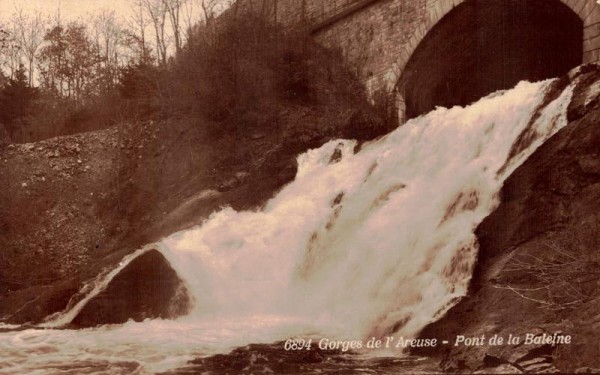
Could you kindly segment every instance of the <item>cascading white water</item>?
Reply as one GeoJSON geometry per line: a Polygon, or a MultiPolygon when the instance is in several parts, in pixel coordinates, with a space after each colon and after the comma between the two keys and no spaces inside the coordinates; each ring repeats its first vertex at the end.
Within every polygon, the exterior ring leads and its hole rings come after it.
{"type": "MultiPolygon", "coordinates": [[[[189,315],[173,321],[157,320],[80,330],[32,329],[0,333],[0,373],[45,373],[46,369],[77,365],[83,368],[109,368],[111,373],[152,372],[180,366],[193,357],[212,354],[249,343],[271,342],[293,336],[362,339],[394,332],[407,338],[416,335],[422,327],[444,313],[457,299],[465,294],[478,251],[473,229],[497,206],[497,194],[507,176],[548,138],[566,124],[566,109],[572,96],[569,88],[532,118],[543,99],[550,82],[532,84],[524,82],[512,90],[485,98],[467,108],[440,109],[411,121],[381,139],[362,146],[357,153],[355,141],[333,141],[299,156],[297,178],[270,200],[260,212],[238,212],[228,208],[212,215],[203,225],[170,236],[154,246],[162,252],[188,288],[196,304],[189,315]],[[514,153],[514,144],[526,130],[530,141],[514,153]]],[[[70,322],[87,298],[44,326],[49,327],[70,322]]],[[[97,294],[117,272],[110,272],[91,289],[97,294]]]]}

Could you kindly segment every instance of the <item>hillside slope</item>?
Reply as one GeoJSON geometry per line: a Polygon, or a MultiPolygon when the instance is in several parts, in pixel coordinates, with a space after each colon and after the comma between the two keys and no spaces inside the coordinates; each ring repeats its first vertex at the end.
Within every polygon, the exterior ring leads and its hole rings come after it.
{"type": "Polygon", "coordinates": [[[316,147],[331,139],[344,138],[369,139],[386,132],[385,125],[360,93],[338,97],[340,87],[325,78],[320,82],[313,82],[329,90],[319,101],[305,102],[284,98],[259,103],[255,109],[240,113],[236,118],[237,127],[216,136],[208,130],[222,125],[199,118],[186,118],[130,123],[100,131],[55,138],[35,143],[7,145],[0,152],[0,318],[13,322],[36,322],[53,312],[63,310],[70,297],[86,281],[137,248],[174,232],[202,222],[209,214],[223,206],[248,209],[258,206],[294,177],[297,155],[307,149],[316,147]]]}

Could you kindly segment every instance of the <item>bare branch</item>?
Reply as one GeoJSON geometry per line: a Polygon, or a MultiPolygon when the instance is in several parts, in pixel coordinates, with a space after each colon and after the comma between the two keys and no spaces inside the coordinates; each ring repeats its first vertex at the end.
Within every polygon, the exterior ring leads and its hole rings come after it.
{"type": "Polygon", "coordinates": [[[34,66],[38,51],[43,41],[47,21],[42,16],[40,12],[36,12],[32,14],[26,14],[22,8],[17,8],[15,4],[16,9],[12,19],[15,29],[15,38],[20,47],[22,53],[26,59],[28,64],[29,81],[29,85],[33,86],[34,66]]]}

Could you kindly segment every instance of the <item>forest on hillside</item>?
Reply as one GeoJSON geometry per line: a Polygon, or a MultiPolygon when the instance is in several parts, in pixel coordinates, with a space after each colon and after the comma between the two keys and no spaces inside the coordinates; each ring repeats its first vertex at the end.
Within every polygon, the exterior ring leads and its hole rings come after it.
{"type": "Polygon", "coordinates": [[[140,0],[132,3],[129,17],[107,9],[75,19],[64,18],[59,7],[53,15],[25,11],[15,5],[15,12],[0,24],[0,106],[2,110],[0,116],[1,132],[5,140],[21,142],[43,139],[53,136],[106,127],[119,121],[164,114],[173,108],[165,108],[165,99],[159,104],[158,97],[167,99],[173,94],[173,88],[161,85],[160,78],[177,64],[186,64],[184,54],[189,54],[193,44],[197,48],[214,47],[213,33],[215,16],[224,8],[232,5],[230,1],[214,0],[140,0]]]}
{"type": "Polygon", "coordinates": [[[312,62],[320,53],[299,33],[284,33],[266,17],[254,14],[240,14],[238,2],[230,0],[139,0],[133,3],[130,17],[107,10],[73,20],[62,17],[59,8],[52,17],[17,9],[11,18],[0,22],[0,143],[31,142],[55,136],[105,128],[116,124],[138,120],[192,117],[219,123],[219,129],[232,129],[223,123],[230,119],[233,113],[257,105],[257,99],[274,100],[280,99],[315,100],[319,95],[308,86],[323,64],[312,62]]]}

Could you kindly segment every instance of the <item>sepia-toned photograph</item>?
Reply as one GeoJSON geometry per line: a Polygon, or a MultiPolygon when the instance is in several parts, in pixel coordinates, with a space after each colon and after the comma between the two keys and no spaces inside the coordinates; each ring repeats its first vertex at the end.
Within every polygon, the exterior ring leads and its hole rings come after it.
{"type": "Polygon", "coordinates": [[[600,373],[600,0],[0,0],[0,375],[375,374],[537,374],[600,373]]]}

